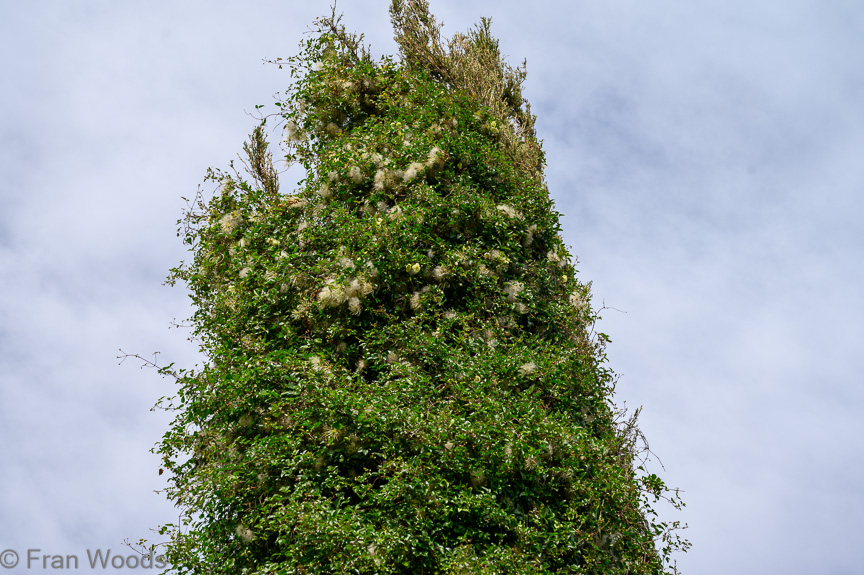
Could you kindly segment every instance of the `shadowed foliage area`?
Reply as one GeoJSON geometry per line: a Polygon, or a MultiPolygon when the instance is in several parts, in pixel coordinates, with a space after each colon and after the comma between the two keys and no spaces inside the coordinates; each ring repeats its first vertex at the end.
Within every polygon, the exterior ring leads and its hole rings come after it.
{"type": "Polygon", "coordinates": [[[171,474],[168,496],[185,512],[179,525],[164,526],[172,570],[179,573],[402,574],[664,573],[670,569],[670,552],[687,546],[651,508],[661,497],[681,504],[658,477],[641,469],[641,433],[612,403],[615,377],[605,363],[606,335],[594,333],[590,286],[580,279],[559,234],[561,225],[543,178],[544,157],[530,109],[521,92],[526,70],[505,63],[486,19],[473,30],[445,40],[423,0],[394,0],[390,12],[401,56],[374,59],[358,35],[347,32],[335,15],[321,19],[297,56],[275,63],[290,70],[294,83],[244,145],[243,169],[212,170],[207,178],[218,188],[211,199],[199,194],[180,224],[193,258],[173,270],[170,280],[187,284],[196,309],[191,322],[208,362],[198,370],[164,369],[179,381],[179,395],[163,402],[177,417],[157,448],[171,474]],[[281,155],[306,170],[295,193],[281,191],[266,134],[274,124],[282,128],[281,155]]]}

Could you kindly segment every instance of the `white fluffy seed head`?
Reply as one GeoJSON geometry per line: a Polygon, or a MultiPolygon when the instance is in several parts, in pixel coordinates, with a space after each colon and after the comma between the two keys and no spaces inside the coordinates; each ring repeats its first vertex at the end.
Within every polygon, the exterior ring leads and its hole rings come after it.
{"type": "Polygon", "coordinates": [[[353,183],[358,184],[362,183],[364,177],[362,172],[358,166],[352,166],[349,171],[349,177],[353,183]]]}
{"type": "Polygon", "coordinates": [[[536,224],[531,224],[527,229],[526,233],[523,237],[522,241],[522,245],[525,249],[529,247],[533,244],[534,238],[534,233],[536,232],[537,228],[536,224]]]}
{"type": "Polygon", "coordinates": [[[386,189],[390,186],[392,178],[392,172],[387,168],[381,168],[376,171],[374,178],[374,182],[373,186],[375,190],[381,191],[386,189]]]}
{"type": "Polygon", "coordinates": [[[330,298],[327,304],[331,307],[335,307],[340,305],[345,302],[346,299],[344,289],[340,286],[334,286],[330,292],[330,298]]]}
{"type": "Polygon", "coordinates": [[[285,128],[287,135],[287,141],[290,143],[295,142],[299,142],[305,140],[305,134],[298,125],[296,121],[290,118],[286,123],[285,128]]]}
{"type": "Polygon", "coordinates": [[[519,371],[520,375],[525,376],[531,375],[535,372],[537,368],[536,364],[532,361],[524,364],[520,366],[519,371]]]}
{"type": "Polygon", "coordinates": [[[512,219],[521,219],[521,215],[516,209],[511,206],[506,204],[502,204],[497,206],[497,210],[501,211],[508,217],[512,219]]]}
{"type": "Polygon", "coordinates": [[[410,300],[410,306],[412,310],[416,311],[420,309],[421,305],[421,292],[414,292],[410,300]]]}
{"type": "Polygon", "coordinates": [[[515,303],[519,294],[524,290],[524,283],[516,281],[506,282],[505,286],[504,291],[507,295],[506,300],[509,303],[515,303]]]}
{"type": "Polygon", "coordinates": [[[436,266],[432,271],[431,275],[434,280],[439,282],[444,280],[448,274],[448,270],[442,266],[436,266]]]}
{"type": "Polygon", "coordinates": [[[349,299],[357,296],[360,292],[360,284],[359,280],[355,278],[345,287],[345,291],[346,295],[349,299]]]}
{"type": "Polygon", "coordinates": [[[222,217],[219,221],[220,227],[223,233],[229,234],[236,230],[242,222],[242,216],[239,210],[236,210],[222,217]]]}
{"type": "Polygon", "coordinates": [[[332,197],[332,192],[327,184],[322,184],[319,188],[317,193],[322,199],[326,200],[332,197]]]}
{"type": "Polygon", "coordinates": [[[248,528],[242,525],[238,525],[235,530],[235,532],[240,539],[244,542],[250,542],[254,539],[254,535],[252,531],[248,528]]]}
{"type": "Polygon", "coordinates": [[[348,306],[349,312],[353,315],[359,315],[362,310],[362,305],[359,298],[355,296],[348,299],[348,306]]]}
{"type": "Polygon", "coordinates": [[[442,152],[440,148],[434,146],[430,151],[427,157],[426,167],[430,168],[434,168],[439,166],[442,162],[441,155],[442,152]]]}
{"type": "Polygon", "coordinates": [[[305,199],[298,199],[297,201],[293,201],[287,206],[292,209],[300,209],[308,205],[308,201],[305,199]]]}
{"type": "Polygon", "coordinates": [[[415,179],[422,171],[425,167],[423,163],[415,162],[409,165],[408,169],[404,172],[403,177],[403,182],[408,183],[415,179]]]}

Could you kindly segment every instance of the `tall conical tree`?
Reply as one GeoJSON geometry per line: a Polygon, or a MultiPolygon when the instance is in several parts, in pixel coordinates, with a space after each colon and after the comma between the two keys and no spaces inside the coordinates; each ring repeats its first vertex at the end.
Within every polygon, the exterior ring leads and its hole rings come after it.
{"type": "Polygon", "coordinates": [[[615,378],[605,363],[605,336],[589,335],[595,318],[588,285],[578,278],[560,236],[560,223],[543,178],[544,157],[527,102],[520,96],[525,72],[504,63],[487,21],[444,42],[424,0],[392,0],[391,16],[402,57],[377,59],[333,16],[318,20],[318,34],[303,44],[300,56],[276,62],[289,67],[296,80],[274,117],[284,125],[286,160],[300,163],[307,172],[294,195],[281,193],[262,122],[244,146],[247,179],[238,171],[212,171],[218,194],[207,202],[200,196],[186,216],[182,231],[195,259],[171,272],[189,286],[196,309],[192,322],[209,362],[200,371],[166,370],[180,380],[176,420],[158,447],[171,474],[168,496],[185,511],[183,524],[163,528],[171,537],[167,555],[177,573],[418,574],[663,573],[670,550],[686,546],[655,518],[651,503],[668,492],[659,477],[638,473],[637,429],[611,403],[615,378]]]}

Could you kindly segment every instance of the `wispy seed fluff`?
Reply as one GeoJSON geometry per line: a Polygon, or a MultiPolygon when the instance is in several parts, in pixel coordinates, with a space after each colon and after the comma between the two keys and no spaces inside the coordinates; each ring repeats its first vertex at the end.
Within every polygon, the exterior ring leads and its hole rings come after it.
{"type": "Polygon", "coordinates": [[[431,276],[434,280],[439,282],[445,279],[448,274],[448,270],[444,267],[440,266],[436,266],[432,271],[431,276]]]}
{"type": "Polygon", "coordinates": [[[250,542],[254,539],[254,535],[252,531],[248,528],[242,525],[238,525],[235,530],[235,532],[240,539],[244,542],[250,542]]]}
{"type": "Polygon", "coordinates": [[[361,295],[367,295],[372,292],[373,288],[370,283],[362,279],[355,278],[351,282],[345,289],[346,297],[351,298],[361,295]]]}
{"type": "Polygon", "coordinates": [[[438,166],[442,161],[441,157],[442,150],[437,147],[433,147],[430,151],[427,157],[426,167],[430,168],[434,168],[438,166]]]}
{"type": "Polygon", "coordinates": [[[291,119],[286,121],[285,130],[287,133],[287,138],[288,142],[294,142],[301,141],[305,139],[305,135],[300,129],[295,120],[291,119]]]}
{"type": "Polygon", "coordinates": [[[362,310],[362,305],[359,298],[355,296],[348,299],[348,306],[349,312],[353,315],[359,315],[362,310]]]}
{"type": "Polygon", "coordinates": [[[247,277],[251,271],[251,268],[247,267],[244,268],[239,271],[239,276],[241,279],[247,277]]]}
{"type": "Polygon", "coordinates": [[[397,362],[399,358],[397,354],[393,351],[389,351],[386,359],[387,363],[388,363],[392,364],[397,362]]]}
{"type": "Polygon", "coordinates": [[[349,177],[353,183],[358,184],[362,183],[364,179],[364,175],[358,166],[352,166],[349,171],[349,177]]]}
{"type": "Polygon", "coordinates": [[[556,249],[555,251],[554,249],[547,253],[547,260],[551,263],[557,263],[558,267],[562,268],[566,267],[567,263],[559,254],[556,249]]]}
{"type": "Polygon", "coordinates": [[[508,217],[512,219],[517,219],[515,218],[521,219],[522,217],[520,213],[516,209],[511,206],[506,204],[502,204],[497,206],[497,210],[502,212],[508,217]]]}
{"type": "Polygon", "coordinates": [[[404,172],[403,177],[403,182],[408,183],[415,179],[422,171],[425,167],[423,163],[415,162],[409,165],[408,169],[404,172]]]}
{"type": "Polygon", "coordinates": [[[414,292],[410,300],[410,308],[414,311],[419,310],[422,304],[421,299],[421,292],[414,292]]]}
{"type": "Polygon", "coordinates": [[[226,179],[221,182],[217,188],[216,193],[219,197],[230,192],[233,187],[233,183],[230,179],[226,179]]]}
{"type": "Polygon", "coordinates": [[[534,238],[534,234],[537,229],[537,224],[533,224],[528,227],[525,235],[522,240],[522,244],[523,248],[528,248],[533,244],[534,238]]]}
{"type": "Polygon", "coordinates": [[[515,303],[519,294],[524,290],[524,283],[516,281],[506,282],[505,286],[504,291],[507,295],[506,300],[509,303],[515,303]]]}
{"type": "Polygon", "coordinates": [[[331,279],[328,283],[332,284],[324,287],[318,294],[319,308],[328,307],[336,307],[345,302],[346,298],[345,292],[342,286],[336,285],[331,279]]]}
{"type": "Polygon", "coordinates": [[[510,259],[502,252],[496,249],[493,249],[484,256],[490,260],[493,266],[500,269],[510,263],[510,259]]]}
{"type": "Polygon", "coordinates": [[[332,197],[332,192],[327,184],[322,184],[319,189],[317,193],[322,199],[326,200],[332,197]]]}
{"type": "Polygon", "coordinates": [[[392,177],[391,171],[387,168],[382,168],[377,170],[374,177],[374,181],[373,188],[379,191],[382,191],[389,187],[391,183],[392,177]]]}
{"type": "Polygon", "coordinates": [[[569,299],[570,303],[578,310],[582,310],[586,305],[580,293],[575,291],[569,295],[569,299]]]}
{"type": "Polygon", "coordinates": [[[519,367],[519,374],[523,376],[527,376],[532,374],[536,371],[537,367],[534,362],[528,362],[519,367]]]}
{"type": "Polygon", "coordinates": [[[220,226],[223,233],[228,234],[232,233],[242,222],[242,216],[239,210],[236,210],[222,217],[219,221],[220,226]]]}

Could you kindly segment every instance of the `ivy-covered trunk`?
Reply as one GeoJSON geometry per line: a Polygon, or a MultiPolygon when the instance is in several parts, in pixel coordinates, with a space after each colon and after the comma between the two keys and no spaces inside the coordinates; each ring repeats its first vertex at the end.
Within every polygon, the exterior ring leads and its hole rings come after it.
{"type": "Polygon", "coordinates": [[[521,87],[525,72],[503,63],[487,22],[444,43],[424,1],[394,1],[391,12],[402,57],[377,59],[333,17],[318,20],[318,32],[295,58],[276,62],[291,69],[295,83],[244,146],[246,176],[235,170],[210,172],[218,189],[212,200],[198,197],[182,228],[195,259],[173,270],[172,279],[187,283],[196,307],[192,323],[208,361],[201,369],[172,371],[180,383],[176,420],[158,447],[171,474],[168,495],[185,511],[183,524],[163,528],[171,536],[167,556],[178,573],[391,574],[662,573],[667,552],[681,545],[667,535],[665,551],[655,547],[669,526],[654,519],[650,503],[667,491],[659,477],[638,473],[636,430],[611,404],[615,378],[605,363],[604,334],[591,335],[594,320],[589,287],[579,279],[559,234],[560,224],[543,177],[544,158],[521,87]],[[284,128],[283,154],[307,170],[296,193],[282,193],[265,134],[274,123],[284,128]]]}

